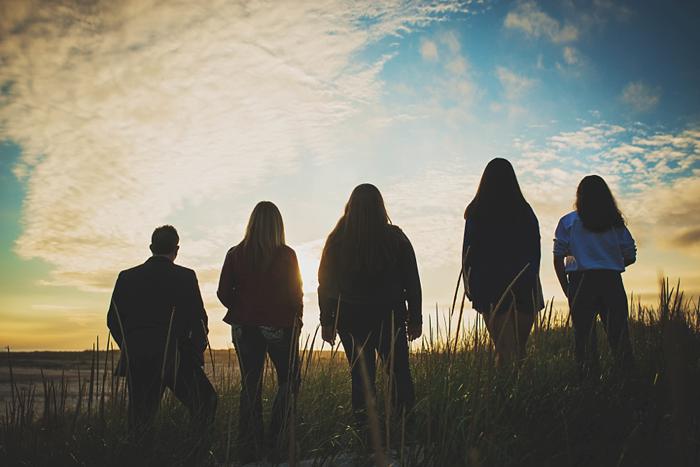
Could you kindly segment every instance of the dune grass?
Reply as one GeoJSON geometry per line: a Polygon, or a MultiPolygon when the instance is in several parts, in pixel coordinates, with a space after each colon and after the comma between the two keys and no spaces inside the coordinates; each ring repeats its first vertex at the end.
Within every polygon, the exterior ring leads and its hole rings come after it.
{"type": "MultiPolygon", "coordinates": [[[[375,437],[352,428],[349,373],[343,350],[312,351],[315,336],[302,343],[302,384],[298,397],[290,439],[291,463],[312,459],[308,465],[371,465],[391,462],[402,465],[541,466],[699,465],[700,451],[700,306],[663,282],[657,306],[648,307],[632,300],[630,330],[637,365],[631,374],[618,374],[611,363],[603,332],[599,332],[602,366],[601,377],[581,380],[572,359],[573,333],[566,313],[555,313],[551,305],[539,314],[528,347],[528,356],[521,368],[495,368],[493,351],[480,321],[470,328],[450,329],[433,322],[411,358],[417,401],[413,415],[405,418],[390,415],[386,397],[387,378],[378,372],[378,394],[374,418],[375,437]]],[[[77,385],[77,394],[70,394],[66,378],[47,378],[37,386],[23,387],[13,380],[13,354],[5,353],[10,375],[11,394],[0,420],[0,465],[185,465],[192,462],[194,440],[188,430],[187,412],[167,392],[153,430],[151,448],[147,453],[136,451],[127,437],[126,418],[127,393],[123,379],[110,376],[118,355],[110,343],[101,349],[98,343],[90,356],[90,364],[77,385]]],[[[233,351],[216,351],[206,366],[220,397],[210,455],[197,459],[203,465],[237,465],[236,450],[239,378],[233,351]]],[[[267,421],[275,389],[274,378],[268,366],[264,379],[264,404],[267,421]]]]}

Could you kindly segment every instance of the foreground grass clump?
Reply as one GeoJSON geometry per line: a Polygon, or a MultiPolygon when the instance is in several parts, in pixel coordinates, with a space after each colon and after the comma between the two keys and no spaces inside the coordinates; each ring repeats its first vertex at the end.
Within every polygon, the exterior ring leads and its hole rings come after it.
{"type": "MultiPolygon", "coordinates": [[[[417,404],[413,416],[405,419],[388,413],[386,378],[378,378],[378,399],[372,425],[373,437],[352,428],[348,369],[342,350],[312,352],[313,338],[303,344],[302,385],[297,402],[289,452],[294,460],[313,459],[316,465],[371,465],[390,461],[400,465],[549,466],[666,465],[698,465],[700,458],[700,308],[664,284],[657,307],[632,306],[631,334],[637,365],[632,374],[620,375],[612,367],[605,342],[601,342],[602,373],[597,379],[579,380],[572,356],[573,335],[566,314],[555,314],[550,307],[540,314],[529,343],[528,358],[520,369],[495,369],[494,356],[480,322],[471,329],[450,330],[433,324],[412,358],[412,369],[416,385],[417,404]]],[[[116,351],[96,351],[82,355],[90,360],[79,381],[44,376],[42,384],[26,387],[13,380],[21,359],[8,352],[11,394],[0,424],[0,465],[186,465],[192,462],[195,441],[188,431],[188,416],[167,393],[152,435],[151,449],[146,453],[135,450],[126,433],[126,393],[123,380],[111,377],[116,351]]],[[[233,352],[215,351],[207,368],[220,396],[211,454],[198,459],[198,464],[211,465],[236,463],[239,376],[233,352]]],[[[265,408],[269,410],[274,392],[274,379],[268,367],[265,376],[265,408]]]]}

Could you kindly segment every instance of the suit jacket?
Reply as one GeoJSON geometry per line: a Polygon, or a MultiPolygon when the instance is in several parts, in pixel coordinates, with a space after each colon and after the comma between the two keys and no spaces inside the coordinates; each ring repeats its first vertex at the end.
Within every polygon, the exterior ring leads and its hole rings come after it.
{"type": "Polygon", "coordinates": [[[155,356],[172,360],[176,346],[194,352],[203,364],[203,353],[207,345],[208,321],[195,272],[190,269],[175,264],[168,258],[161,256],[152,256],[145,263],[127,270],[120,272],[115,285],[107,317],[107,324],[121,351],[120,361],[117,370],[120,375],[126,375],[126,353],[130,360],[155,356]]]}

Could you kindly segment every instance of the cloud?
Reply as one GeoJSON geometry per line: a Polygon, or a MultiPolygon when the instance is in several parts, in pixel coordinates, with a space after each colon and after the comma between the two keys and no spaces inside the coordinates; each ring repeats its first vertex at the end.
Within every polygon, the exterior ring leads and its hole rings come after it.
{"type": "Polygon", "coordinates": [[[514,145],[522,154],[520,165],[525,186],[530,193],[541,217],[541,223],[552,232],[558,216],[570,208],[575,188],[582,176],[592,173],[601,174],[612,187],[634,231],[646,247],[675,251],[700,256],[700,244],[698,232],[700,219],[700,132],[693,127],[672,132],[658,132],[650,134],[645,127],[627,127],[605,123],[596,123],[571,132],[564,132],[548,137],[543,145],[531,141],[515,140],[514,145]]]}
{"type": "Polygon", "coordinates": [[[404,230],[412,241],[421,268],[433,269],[459,263],[462,233],[464,228],[463,213],[470,194],[468,190],[478,184],[479,171],[478,167],[470,167],[463,163],[456,162],[448,164],[431,165],[419,175],[393,183],[384,192],[386,201],[392,220],[404,230]]]}
{"type": "Polygon", "coordinates": [[[568,43],[577,40],[579,36],[579,29],[575,26],[571,24],[562,24],[557,20],[540,9],[538,5],[532,1],[519,2],[516,7],[507,13],[504,22],[506,28],[519,31],[528,36],[534,38],[544,38],[556,44],[568,43]]]}
{"type": "Polygon", "coordinates": [[[563,57],[566,64],[571,65],[575,65],[580,64],[581,58],[579,52],[574,48],[566,45],[563,49],[563,57]]]}
{"type": "Polygon", "coordinates": [[[383,86],[378,76],[389,54],[367,63],[356,59],[361,52],[384,37],[406,34],[463,8],[463,4],[448,2],[425,3],[417,2],[395,3],[325,1],[309,3],[260,2],[256,3],[219,1],[200,4],[133,1],[63,4],[46,1],[5,3],[0,18],[0,54],[3,58],[0,82],[13,84],[0,109],[0,135],[21,145],[22,157],[14,172],[25,181],[27,194],[23,204],[21,235],[15,249],[22,258],[42,258],[54,267],[51,283],[99,289],[110,288],[117,270],[142,259],[152,226],[178,219],[223,218],[211,240],[202,241],[182,235],[193,250],[194,266],[209,264],[205,251],[223,251],[228,244],[226,229],[234,229],[237,211],[228,205],[266,180],[280,181],[300,167],[303,159],[312,161],[335,157],[343,124],[379,99],[383,86]]]}
{"type": "Polygon", "coordinates": [[[509,69],[500,66],[495,70],[500,83],[503,88],[506,98],[510,100],[515,100],[521,97],[536,84],[536,80],[517,74],[509,69]]]}
{"type": "Polygon", "coordinates": [[[425,40],[421,42],[420,52],[421,56],[424,60],[429,61],[436,61],[439,57],[437,45],[434,41],[429,40],[425,40]]]}
{"type": "Polygon", "coordinates": [[[659,104],[661,96],[659,88],[652,87],[641,81],[629,82],[623,89],[620,97],[623,102],[639,113],[645,113],[651,111],[659,104]]]}
{"type": "MultiPolygon", "coordinates": [[[[694,246],[700,244],[700,228],[690,228],[685,231],[676,235],[673,239],[674,243],[682,247],[689,246],[694,246]]],[[[692,212],[697,212],[700,206],[694,206],[695,210],[692,212]]]]}

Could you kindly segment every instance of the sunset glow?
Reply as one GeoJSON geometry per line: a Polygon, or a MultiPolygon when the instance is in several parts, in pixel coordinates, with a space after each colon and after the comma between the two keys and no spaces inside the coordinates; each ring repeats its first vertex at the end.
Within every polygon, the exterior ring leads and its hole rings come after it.
{"type": "Polygon", "coordinates": [[[656,293],[659,273],[681,281],[688,294],[700,292],[700,59],[697,5],[685,9],[660,2],[410,1],[231,2],[223,0],[205,3],[131,0],[84,5],[27,1],[0,3],[0,344],[17,349],[83,349],[108,336],[104,319],[117,272],[146,260],[152,228],[165,223],[176,225],[181,237],[178,263],[196,270],[210,319],[213,347],[230,347],[230,328],[221,321],[225,311],[215,296],[218,276],[227,249],[240,241],[251,210],[260,199],[274,201],[284,217],[288,243],[296,250],[304,282],[305,332],[313,334],[318,321],[316,272],[323,244],[355,184],[370,181],[382,190],[390,216],[414,243],[421,275],[426,313],[449,307],[459,269],[464,211],[487,161],[499,155],[512,161],[526,196],[539,218],[542,241],[542,281],[546,297],[562,300],[551,265],[552,236],[558,218],[572,209],[576,185],[584,174],[599,173],[610,183],[639,246],[638,262],[625,273],[626,290],[643,296],[656,293]],[[659,16],[676,27],[662,29],[659,16]]]}

